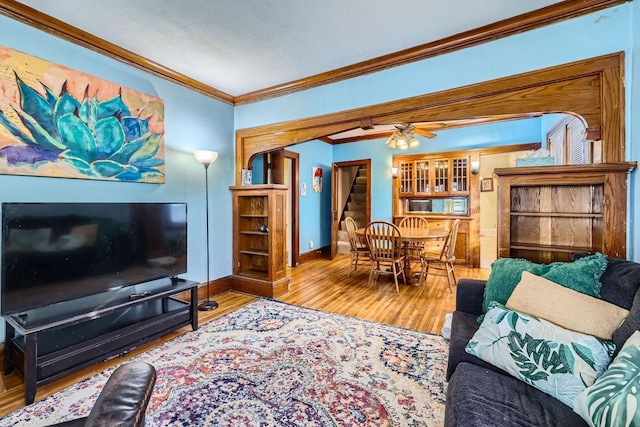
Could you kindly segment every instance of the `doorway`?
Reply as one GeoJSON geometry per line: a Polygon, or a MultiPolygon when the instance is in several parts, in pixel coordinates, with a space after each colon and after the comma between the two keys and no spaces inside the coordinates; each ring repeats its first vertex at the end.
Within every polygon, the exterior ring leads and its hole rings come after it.
{"type": "Polygon", "coordinates": [[[299,169],[299,154],[288,150],[284,150],[284,184],[288,186],[286,197],[286,204],[287,208],[286,219],[286,259],[288,267],[295,267],[299,265],[299,169]]]}
{"type": "MultiPolygon", "coordinates": [[[[275,150],[274,151],[257,155],[254,160],[259,160],[262,165],[257,167],[262,169],[262,183],[284,184],[288,186],[286,194],[286,208],[285,218],[286,222],[285,227],[286,236],[285,245],[287,266],[292,267],[298,266],[300,257],[299,248],[299,170],[300,158],[299,153],[283,149],[275,150]]],[[[255,164],[251,166],[255,169],[255,164]]]]}
{"type": "MultiPolygon", "coordinates": [[[[497,234],[498,199],[497,186],[497,182],[493,182],[489,191],[485,190],[481,187],[480,196],[480,235],[479,239],[480,249],[480,268],[490,269],[491,265],[497,258],[498,251],[497,234]]],[[[526,156],[532,152],[531,150],[494,154],[485,154],[480,156],[480,169],[479,173],[481,182],[489,179],[495,181],[494,174],[494,169],[514,166],[515,160],[526,156]]]]}
{"type": "Polygon", "coordinates": [[[348,253],[348,238],[343,224],[345,216],[351,216],[355,220],[359,227],[365,227],[371,220],[371,159],[358,160],[334,163],[332,167],[332,220],[331,257],[334,258],[337,253],[348,253]]]}

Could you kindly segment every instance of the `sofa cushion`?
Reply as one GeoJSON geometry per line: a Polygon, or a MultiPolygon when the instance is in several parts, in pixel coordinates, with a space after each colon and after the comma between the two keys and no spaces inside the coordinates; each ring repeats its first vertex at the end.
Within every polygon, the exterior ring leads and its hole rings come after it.
{"type": "Polygon", "coordinates": [[[587,423],[567,406],[556,399],[514,378],[477,365],[463,362],[459,364],[448,385],[445,412],[445,427],[524,426],[528,427],[557,426],[586,427],[587,423]]]}
{"type": "Polygon", "coordinates": [[[494,261],[485,289],[483,309],[488,312],[490,302],[495,301],[504,305],[521,279],[522,271],[528,271],[536,275],[541,276],[574,290],[591,296],[600,297],[600,291],[601,285],[599,280],[607,266],[607,259],[600,253],[584,257],[572,262],[567,263],[557,262],[549,264],[537,264],[527,260],[511,258],[502,258],[494,261]]]}
{"type": "Polygon", "coordinates": [[[624,308],[630,309],[633,301],[640,287],[640,263],[614,258],[607,258],[607,267],[602,275],[600,279],[601,284],[600,297],[604,300],[624,308]]]}
{"type": "Polygon", "coordinates": [[[630,310],[630,314],[623,323],[613,335],[613,341],[619,350],[635,330],[640,330],[640,263],[610,258],[608,264],[608,266],[601,279],[602,285],[601,293],[602,299],[622,307],[630,310]]]}
{"type": "Polygon", "coordinates": [[[597,298],[592,297],[562,286],[545,278],[523,271],[521,280],[506,303],[506,307],[516,311],[528,314],[548,321],[566,329],[590,335],[606,340],[611,340],[613,334],[629,314],[628,310],[597,298]]]}
{"type": "Polygon", "coordinates": [[[449,351],[446,378],[448,381],[455,370],[457,365],[462,362],[469,362],[493,370],[506,374],[504,371],[480,359],[476,356],[466,352],[465,349],[469,341],[477,330],[480,325],[476,320],[476,315],[471,314],[459,311],[455,311],[453,314],[451,334],[449,345],[449,351]]]}
{"type": "Polygon", "coordinates": [[[591,426],[640,426],[640,331],[636,331],[623,346],[618,355],[600,378],[577,397],[574,403],[574,410],[584,418],[591,426]]]}
{"type": "Polygon", "coordinates": [[[547,321],[511,310],[493,301],[480,327],[469,342],[465,350],[508,372],[515,377],[555,397],[567,405],[572,406],[574,398],[604,372],[610,362],[614,349],[614,344],[583,334],[566,330],[547,321]]]}
{"type": "Polygon", "coordinates": [[[630,313],[622,324],[613,335],[613,341],[616,345],[618,349],[621,348],[628,339],[635,331],[640,330],[640,292],[638,292],[633,301],[630,313]]]}

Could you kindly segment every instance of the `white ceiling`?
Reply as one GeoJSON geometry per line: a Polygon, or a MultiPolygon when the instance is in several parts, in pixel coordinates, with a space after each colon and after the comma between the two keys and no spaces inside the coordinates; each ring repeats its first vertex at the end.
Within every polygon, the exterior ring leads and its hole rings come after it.
{"type": "Polygon", "coordinates": [[[159,64],[231,95],[236,96],[286,83],[420,45],[553,4],[560,0],[396,0],[392,2],[384,0],[185,0],[17,0],[24,4],[159,64]]]}

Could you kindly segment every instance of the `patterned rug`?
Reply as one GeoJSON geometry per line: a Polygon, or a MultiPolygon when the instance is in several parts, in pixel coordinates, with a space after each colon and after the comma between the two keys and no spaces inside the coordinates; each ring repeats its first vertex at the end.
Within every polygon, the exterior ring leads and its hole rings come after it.
{"type": "MultiPolygon", "coordinates": [[[[158,377],[147,412],[146,426],[439,426],[443,424],[446,387],[445,378],[447,347],[443,337],[318,311],[265,299],[261,299],[201,327],[198,331],[186,333],[134,359],[155,365],[158,377]]],[[[87,415],[102,386],[114,369],[110,369],[87,379],[43,400],[39,401],[0,420],[0,426],[41,426],[87,415]]]]}

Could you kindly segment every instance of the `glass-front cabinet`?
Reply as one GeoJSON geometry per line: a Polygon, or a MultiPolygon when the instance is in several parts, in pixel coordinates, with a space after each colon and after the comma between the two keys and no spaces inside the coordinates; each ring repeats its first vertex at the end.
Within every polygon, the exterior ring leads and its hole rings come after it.
{"type": "Polygon", "coordinates": [[[417,160],[397,160],[399,184],[398,192],[400,197],[439,195],[440,196],[469,194],[469,160],[467,156],[451,158],[440,158],[417,160]]]}
{"type": "Polygon", "coordinates": [[[392,199],[393,220],[397,225],[405,216],[420,216],[427,220],[430,228],[448,230],[455,219],[461,219],[454,251],[457,265],[479,266],[479,255],[476,249],[478,245],[475,237],[478,233],[479,221],[477,210],[471,207],[478,205],[478,175],[471,175],[471,160],[478,160],[478,154],[465,151],[444,153],[408,155],[394,157],[392,166],[397,169],[397,176],[393,181],[392,199]]]}

